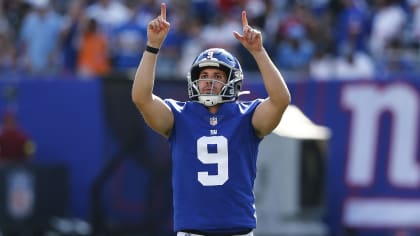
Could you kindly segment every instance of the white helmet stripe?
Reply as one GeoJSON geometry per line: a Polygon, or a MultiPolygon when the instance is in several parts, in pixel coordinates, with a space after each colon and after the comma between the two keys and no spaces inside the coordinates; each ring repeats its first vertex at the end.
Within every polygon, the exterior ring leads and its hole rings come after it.
{"type": "Polygon", "coordinates": [[[206,61],[206,62],[199,63],[199,67],[201,68],[202,67],[219,67],[219,63],[210,61],[206,61]]]}

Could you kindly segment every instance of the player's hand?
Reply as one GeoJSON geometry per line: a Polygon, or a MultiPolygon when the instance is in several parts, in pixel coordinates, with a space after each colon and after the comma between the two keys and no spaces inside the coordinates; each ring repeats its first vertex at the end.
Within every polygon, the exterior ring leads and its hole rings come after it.
{"type": "Polygon", "coordinates": [[[247,50],[251,52],[251,53],[260,51],[263,49],[262,42],[262,35],[260,31],[255,29],[248,25],[248,21],[247,19],[246,12],[242,10],[242,23],[243,35],[242,35],[235,31],[233,33],[235,37],[247,50]]]}
{"type": "Polygon", "coordinates": [[[148,23],[147,34],[148,40],[147,44],[150,46],[157,48],[160,48],[169,31],[170,27],[170,23],[166,20],[166,7],[165,3],[161,3],[161,13],[159,16],[152,20],[148,23]]]}

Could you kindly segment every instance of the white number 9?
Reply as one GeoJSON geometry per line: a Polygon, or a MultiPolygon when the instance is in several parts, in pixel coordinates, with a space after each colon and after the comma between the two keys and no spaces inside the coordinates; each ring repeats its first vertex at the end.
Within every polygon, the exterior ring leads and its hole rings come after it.
{"type": "Polygon", "coordinates": [[[204,164],[217,164],[217,175],[211,175],[206,171],[201,171],[197,173],[198,180],[202,185],[207,186],[213,186],[222,185],[229,179],[228,172],[228,143],[226,138],[222,136],[212,136],[208,137],[204,136],[197,140],[197,158],[204,164]],[[216,146],[216,152],[210,154],[207,146],[211,144],[216,146]]]}

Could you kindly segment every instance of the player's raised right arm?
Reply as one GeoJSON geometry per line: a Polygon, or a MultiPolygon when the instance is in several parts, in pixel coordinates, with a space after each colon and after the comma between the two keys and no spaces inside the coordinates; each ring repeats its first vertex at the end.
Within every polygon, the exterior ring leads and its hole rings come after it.
{"type": "MultiPolygon", "coordinates": [[[[153,94],[153,90],[157,58],[158,54],[147,51],[144,51],[143,55],[138,67],[132,89],[132,99],[136,106],[142,114],[147,124],[154,130],[165,137],[168,137],[171,131],[174,122],[174,118],[171,110],[167,104],[159,97],[153,94]]],[[[166,6],[163,2],[161,5],[161,14],[157,17],[149,22],[147,32],[148,39],[147,44],[148,46],[159,49],[161,46],[169,31],[170,25],[166,20],[166,6]]]]}

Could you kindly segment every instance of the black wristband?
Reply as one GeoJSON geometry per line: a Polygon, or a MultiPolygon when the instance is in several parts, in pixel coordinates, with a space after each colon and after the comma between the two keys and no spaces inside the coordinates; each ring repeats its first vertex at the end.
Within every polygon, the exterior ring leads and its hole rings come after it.
{"type": "Polygon", "coordinates": [[[157,54],[159,52],[159,48],[155,48],[148,45],[146,47],[146,51],[149,52],[153,54],[157,54]]]}

